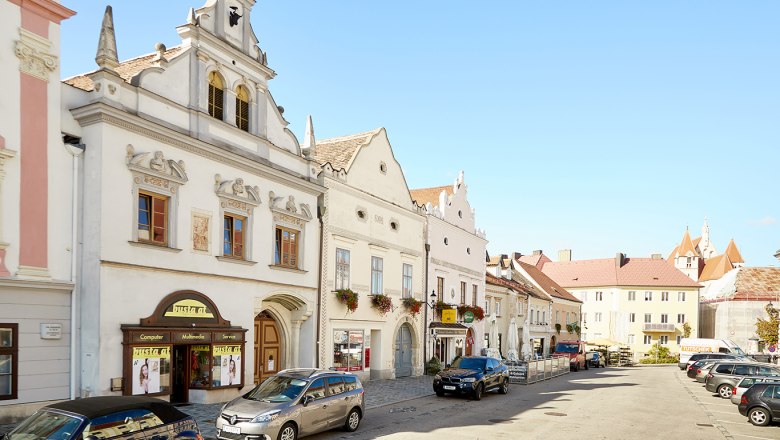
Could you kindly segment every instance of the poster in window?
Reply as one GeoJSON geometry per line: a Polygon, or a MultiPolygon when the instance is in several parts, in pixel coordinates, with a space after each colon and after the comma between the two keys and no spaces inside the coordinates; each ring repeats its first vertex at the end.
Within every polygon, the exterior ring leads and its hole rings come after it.
{"type": "Polygon", "coordinates": [[[136,395],[161,393],[161,374],[163,370],[163,365],[167,365],[170,361],[170,347],[133,347],[132,366],[132,394],[136,395]]]}
{"type": "Polygon", "coordinates": [[[241,382],[241,345],[214,345],[213,351],[215,362],[215,366],[219,366],[219,374],[214,370],[214,378],[219,377],[220,383],[214,385],[224,386],[239,385],[241,382]]]}

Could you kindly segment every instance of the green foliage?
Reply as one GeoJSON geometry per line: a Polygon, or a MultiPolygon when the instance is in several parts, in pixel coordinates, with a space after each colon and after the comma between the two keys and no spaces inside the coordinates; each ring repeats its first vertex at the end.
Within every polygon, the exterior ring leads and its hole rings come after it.
{"type": "Polygon", "coordinates": [[[580,326],[576,323],[566,324],[566,328],[569,333],[575,333],[579,335],[581,332],[580,326]]]}
{"type": "Polygon", "coordinates": [[[687,322],[685,322],[682,327],[683,331],[683,336],[684,338],[688,338],[691,336],[692,330],[692,329],[689,323],[687,322]]]}
{"type": "Polygon", "coordinates": [[[756,328],[756,332],[760,339],[768,345],[773,345],[778,343],[778,325],[780,325],[780,319],[778,318],[779,312],[773,307],[768,304],[765,308],[770,319],[757,318],[756,328]]]}
{"type": "Polygon", "coordinates": [[[437,357],[434,356],[428,361],[427,366],[427,370],[429,375],[434,375],[438,373],[438,372],[442,370],[442,365],[440,361],[437,357]]]}
{"type": "Polygon", "coordinates": [[[556,323],[555,326],[556,331],[559,335],[561,331],[561,329],[562,327],[560,323],[556,323]]]}
{"type": "Polygon", "coordinates": [[[653,345],[644,358],[640,360],[640,364],[654,364],[679,363],[679,356],[676,354],[672,355],[668,347],[662,346],[657,343],[653,345]]]}

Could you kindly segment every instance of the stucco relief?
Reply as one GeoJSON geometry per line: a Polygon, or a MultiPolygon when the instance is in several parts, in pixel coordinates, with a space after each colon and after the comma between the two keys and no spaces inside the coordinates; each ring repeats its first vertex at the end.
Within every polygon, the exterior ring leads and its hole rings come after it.
{"type": "Polygon", "coordinates": [[[269,209],[274,212],[275,212],[274,217],[275,220],[282,218],[296,219],[296,222],[291,221],[289,222],[303,226],[307,222],[313,218],[311,212],[310,206],[308,204],[304,203],[297,204],[293,195],[289,195],[283,207],[281,205],[284,200],[284,196],[277,196],[274,191],[269,191],[269,209]]]}
{"type": "Polygon", "coordinates": [[[16,41],[15,53],[20,60],[20,70],[25,73],[48,82],[50,73],[56,70],[58,66],[58,57],[49,53],[50,47],[50,42],[46,39],[20,28],[20,39],[16,41]]]}
{"type": "Polygon", "coordinates": [[[192,213],[192,230],[193,250],[201,252],[209,252],[210,215],[197,213],[192,213]]]}
{"type": "Polygon", "coordinates": [[[129,169],[137,173],[135,177],[136,183],[145,183],[162,188],[169,189],[174,192],[178,184],[182,184],[188,181],[186,173],[185,163],[181,160],[177,161],[166,159],[162,151],[148,152],[136,152],[135,148],[129,143],[126,148],[126,163],[129,169]]]}
{"type": "Polygon", "coordinates": [[[234,180],[225,180],[218,173],[215,177],[215,192],[221,199],[221,204],[222,208],[233,208],[250,214],[253,208],[260,205],[259,186],[246,185],[242,177],[234,180]]]}

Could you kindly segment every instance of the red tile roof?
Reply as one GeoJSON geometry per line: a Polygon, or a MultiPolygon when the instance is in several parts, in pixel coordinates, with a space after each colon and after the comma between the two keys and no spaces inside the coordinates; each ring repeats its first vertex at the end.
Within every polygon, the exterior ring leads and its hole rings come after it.
{"type": "Polygon", "coordinates": [[[681,243],[677,248],[677,252],[679,256],[689,256],[688,253],[691,256],[697,256],[698,254],[694,245],[691,239],[689,232],[686,230],[681,243]]]}
{"type": "Polygon", "coordinates": [[[545,254],[542,253],[534,255],[521,255],[517,260],[517,261],[535,266],[536,268],[541,270],[545,264],[552,261],[552,260],[548,258],[545,254]]]}
{"type": "Polygon", "coordinates": [[[773,301],[777,302],[780,297],[780,267],[744,267],[739,269],[736,279],[736,290],[732,298],[734,300],[767,301],[773,301]]]}
{"type": "Polygon", "coordinates": [[[454,193],[452,184],[447,186],[444,186],[429,188],[414,189],[410,191],[412,198],[419,206],[423,206],[430,202],[434,206],[439,206],[439,196],[442,191],[446,191],[448,197],[454,193]]]}
{"type": "Polygon", "coordinates": [[[728,256],[732,263],[743,263],[745,262],[735,243],[733,239],[731,239],[724,253],[728,256]]]}
{"type": "Polygon", "coordinates": [[[369,143],[374,136],[382,129],[381,128],[368,132],[355,134],[341,137],[325,139],[316,141],[316,146],[311,157],[320,164],[330,163],[333,168],[337,170],[343,169],[347,170],[353,158],[361,146],[369,143]]]}
{"type": "Polygon", "coordinates": [[[537,268],[536,266],[519,261],[518,263],[535,282],[550,296],[558,298],[581,303],[582,302],[537,268]]]}
{"type": "Polygon", "coordinates": [[[642,258],[625,258],[624,263],[621,267],[617,269],[616,258],[585,260],[566,262],[550,262],[545,264],[542,270],[548,276],[566,288],[606,286],[644,286],[667,287],[701,287],[667,261],[662,259],[642,258]]]}
{"type": "Polygon", "coordinates": [[[727,254],[722,254],[717,256],[707,259],[704,267],[699,278],[700,282],[715,280],[719,279],[728,272],[735,268],[734,267],[727,254]]]}
{"type": "MultiPolygon", "coordinates": [[[[129,83],[134,76],[147,68],[154,66],[157,52],[141,56],[121,62],[114,70],[125,82],[129,83]]],[[[91,91],[95,88],[92,79],[88,76],[98,71],[97,70],[65,79],[61,82],[86,91],[91,91]]],[[[164,56],[169,62],[184,52],[183,46],[176,46],[168,49],[164,52],[164,56]]]]}

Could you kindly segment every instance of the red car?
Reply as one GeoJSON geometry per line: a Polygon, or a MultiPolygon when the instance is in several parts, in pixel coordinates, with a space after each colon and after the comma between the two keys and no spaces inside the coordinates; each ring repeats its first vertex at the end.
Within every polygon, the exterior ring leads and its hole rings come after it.
{"type": "Polygon", "coordinates": [[[570,369],[573,371],[578,371],[582,368],[587,370],[588,366],[585,355],[585,343],[582,341],[559,341],[556,345],[553,356],[561,356],[568,357],[570,361],[570,369]]]}

